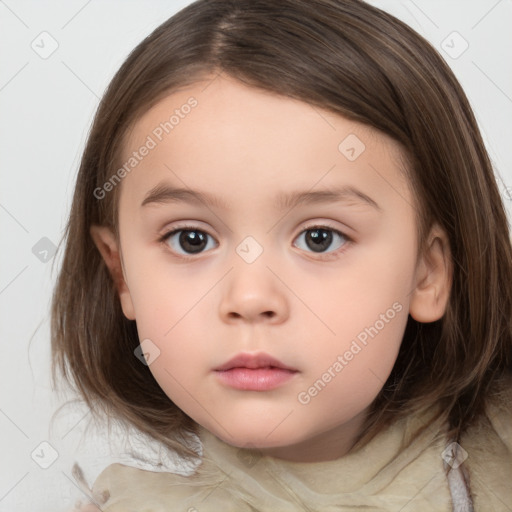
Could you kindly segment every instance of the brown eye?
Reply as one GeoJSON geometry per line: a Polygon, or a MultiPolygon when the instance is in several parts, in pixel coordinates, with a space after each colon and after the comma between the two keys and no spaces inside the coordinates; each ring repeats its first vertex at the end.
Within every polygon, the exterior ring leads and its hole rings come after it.
{"type": "Polygon", "coordinates": [[[181,248],[183,248],[186,252],[195,253],[201,252],[206,246],[207,242],[207,236],[205,233],[198,231],[184,230],[179,233],[178,242],[181,248]]]}
{"type": "Polygon", "coordinates": [[[327,249],[333,245],[333,241],[335,241],[334,251],[326,251],[329,252],[333,252],[347,244],[348,238],[344,234],[327,226],[313,226],[304,230],[297,238],[298,240],[302,238],[304,239],[304,243],[306,247],[298,247],[305,250],[310,250],[317,253],[324,253],[327,249]]]}
{"type": "Polygon", "coordinates": [[[208,238],[212,238],[209,234],[201,230],[190,227],[188,228],[182,228],[171,231],[162,237],[161,241],[167,243],[175,253],[185,255],[198,254],[204,251],[208,244],[208,238]]]}

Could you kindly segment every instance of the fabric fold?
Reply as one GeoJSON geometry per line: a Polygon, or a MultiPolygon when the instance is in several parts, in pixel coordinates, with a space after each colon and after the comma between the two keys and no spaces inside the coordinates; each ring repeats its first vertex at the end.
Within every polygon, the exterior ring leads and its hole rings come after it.
{"type": "Polygon", "coordinates": [[[263,455],[258,450],[233,447],[200,426],[199,433],[203,453],[201,462],[192,475],[185,476],[167,472],[154,472],[119,464],[110,465],[97,477],[92,490],[95,497],[108,497],[102,505],[103,512],[139,511],[158,512],[181,510],[189,512],[246,511],[271,512],[295,512],[299,510],[329,512],[351,511],[400,512],[416,511],[443,512],[470,510],[470,497],[465,495],[461,468],[469,473],[471,490],[476,510],[510,512],[512,503],[512,429],[511,392],[498,395],[488,405],[486,413],[462,438],[461,445],[467,455],[464,466],[455,464],[448,479],[446,449],[449,444],[444,434],[445,428],[436,417],[437,408],[396,422],[376,436],[365,446],[336,460],[310,463],[293,462],[263,455]],[[456,489],[460,508],[451,501],[450,485],[456,489]]]}

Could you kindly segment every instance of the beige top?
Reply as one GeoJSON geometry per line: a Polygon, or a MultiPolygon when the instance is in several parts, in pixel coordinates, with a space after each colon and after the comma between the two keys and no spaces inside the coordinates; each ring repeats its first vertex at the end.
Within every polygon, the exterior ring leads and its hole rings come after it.
{"type": "MultiPolygon", "coordinates": [[[[449,459],[446,440],[439,422],[430,422],[435,410],[397,422],[379,434],[364,447],[333,461],[309,463],[292,462],[261,455],[256,451],[231,447],[201,427],[199,434],[203,447],[202,461],[193,475],[187,477],[167,472],[148,471],[120,464],[110,464],[96,479],[92,491],[103,512],[242,512],[351,511],[394,512],[425,511],[432,512],[471,511],[464,498],[459,498],[443,467],[449,459]]],[[[462,437],[461,445],[468,457],[455,473],[456,462],[451,469],[453,476],[465,467],[470,476],[469,484],[475,511],[512,512],[512,387],[488,403],[485,416],[462,437]]]]}

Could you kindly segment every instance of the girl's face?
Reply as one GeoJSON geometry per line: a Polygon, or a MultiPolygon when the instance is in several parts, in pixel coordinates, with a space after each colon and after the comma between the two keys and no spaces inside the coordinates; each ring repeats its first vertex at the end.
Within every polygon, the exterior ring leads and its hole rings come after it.
{"type": "Polygon", "coordinates": [[[198,423],[232,446],[257,446],[263,453],[290,460],[309,461],[335,459],[350,449],[369,408],[393,368],[413,301],[418,300],[416,315],[426,322],[440,318],[445,305],[427,308],[417,289],[422,267],[416,265],[416,232],[414,200],[400,168],[400,149],[392,140],[365,126],[307,104],[249,87],[221,75],[169,95],[140,118],[127,140],[122,162],[126,163],[119,204],[120,247],[123,281],[119,288],[124,314],[136,322],[143,350],[147,354],[150,371],[171,400],[198,423]],[[239,354],[267,354],[295,371],[243,369],[221,372],[217,369],[239,354]]]}

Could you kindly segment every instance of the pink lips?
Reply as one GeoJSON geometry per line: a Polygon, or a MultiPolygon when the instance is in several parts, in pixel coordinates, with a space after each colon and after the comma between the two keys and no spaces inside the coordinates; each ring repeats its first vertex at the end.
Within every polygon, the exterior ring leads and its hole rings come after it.
{"type": "Polygon", "coordinates": [[[243,353],[236,356],[226,363],[214,370],[223,383],[231,387],[242,390],[265,391],[273,389],[283,384],[290,379],[299,371],[289,367],[267,354],[263,353],[254,355],[243,353]]]}

